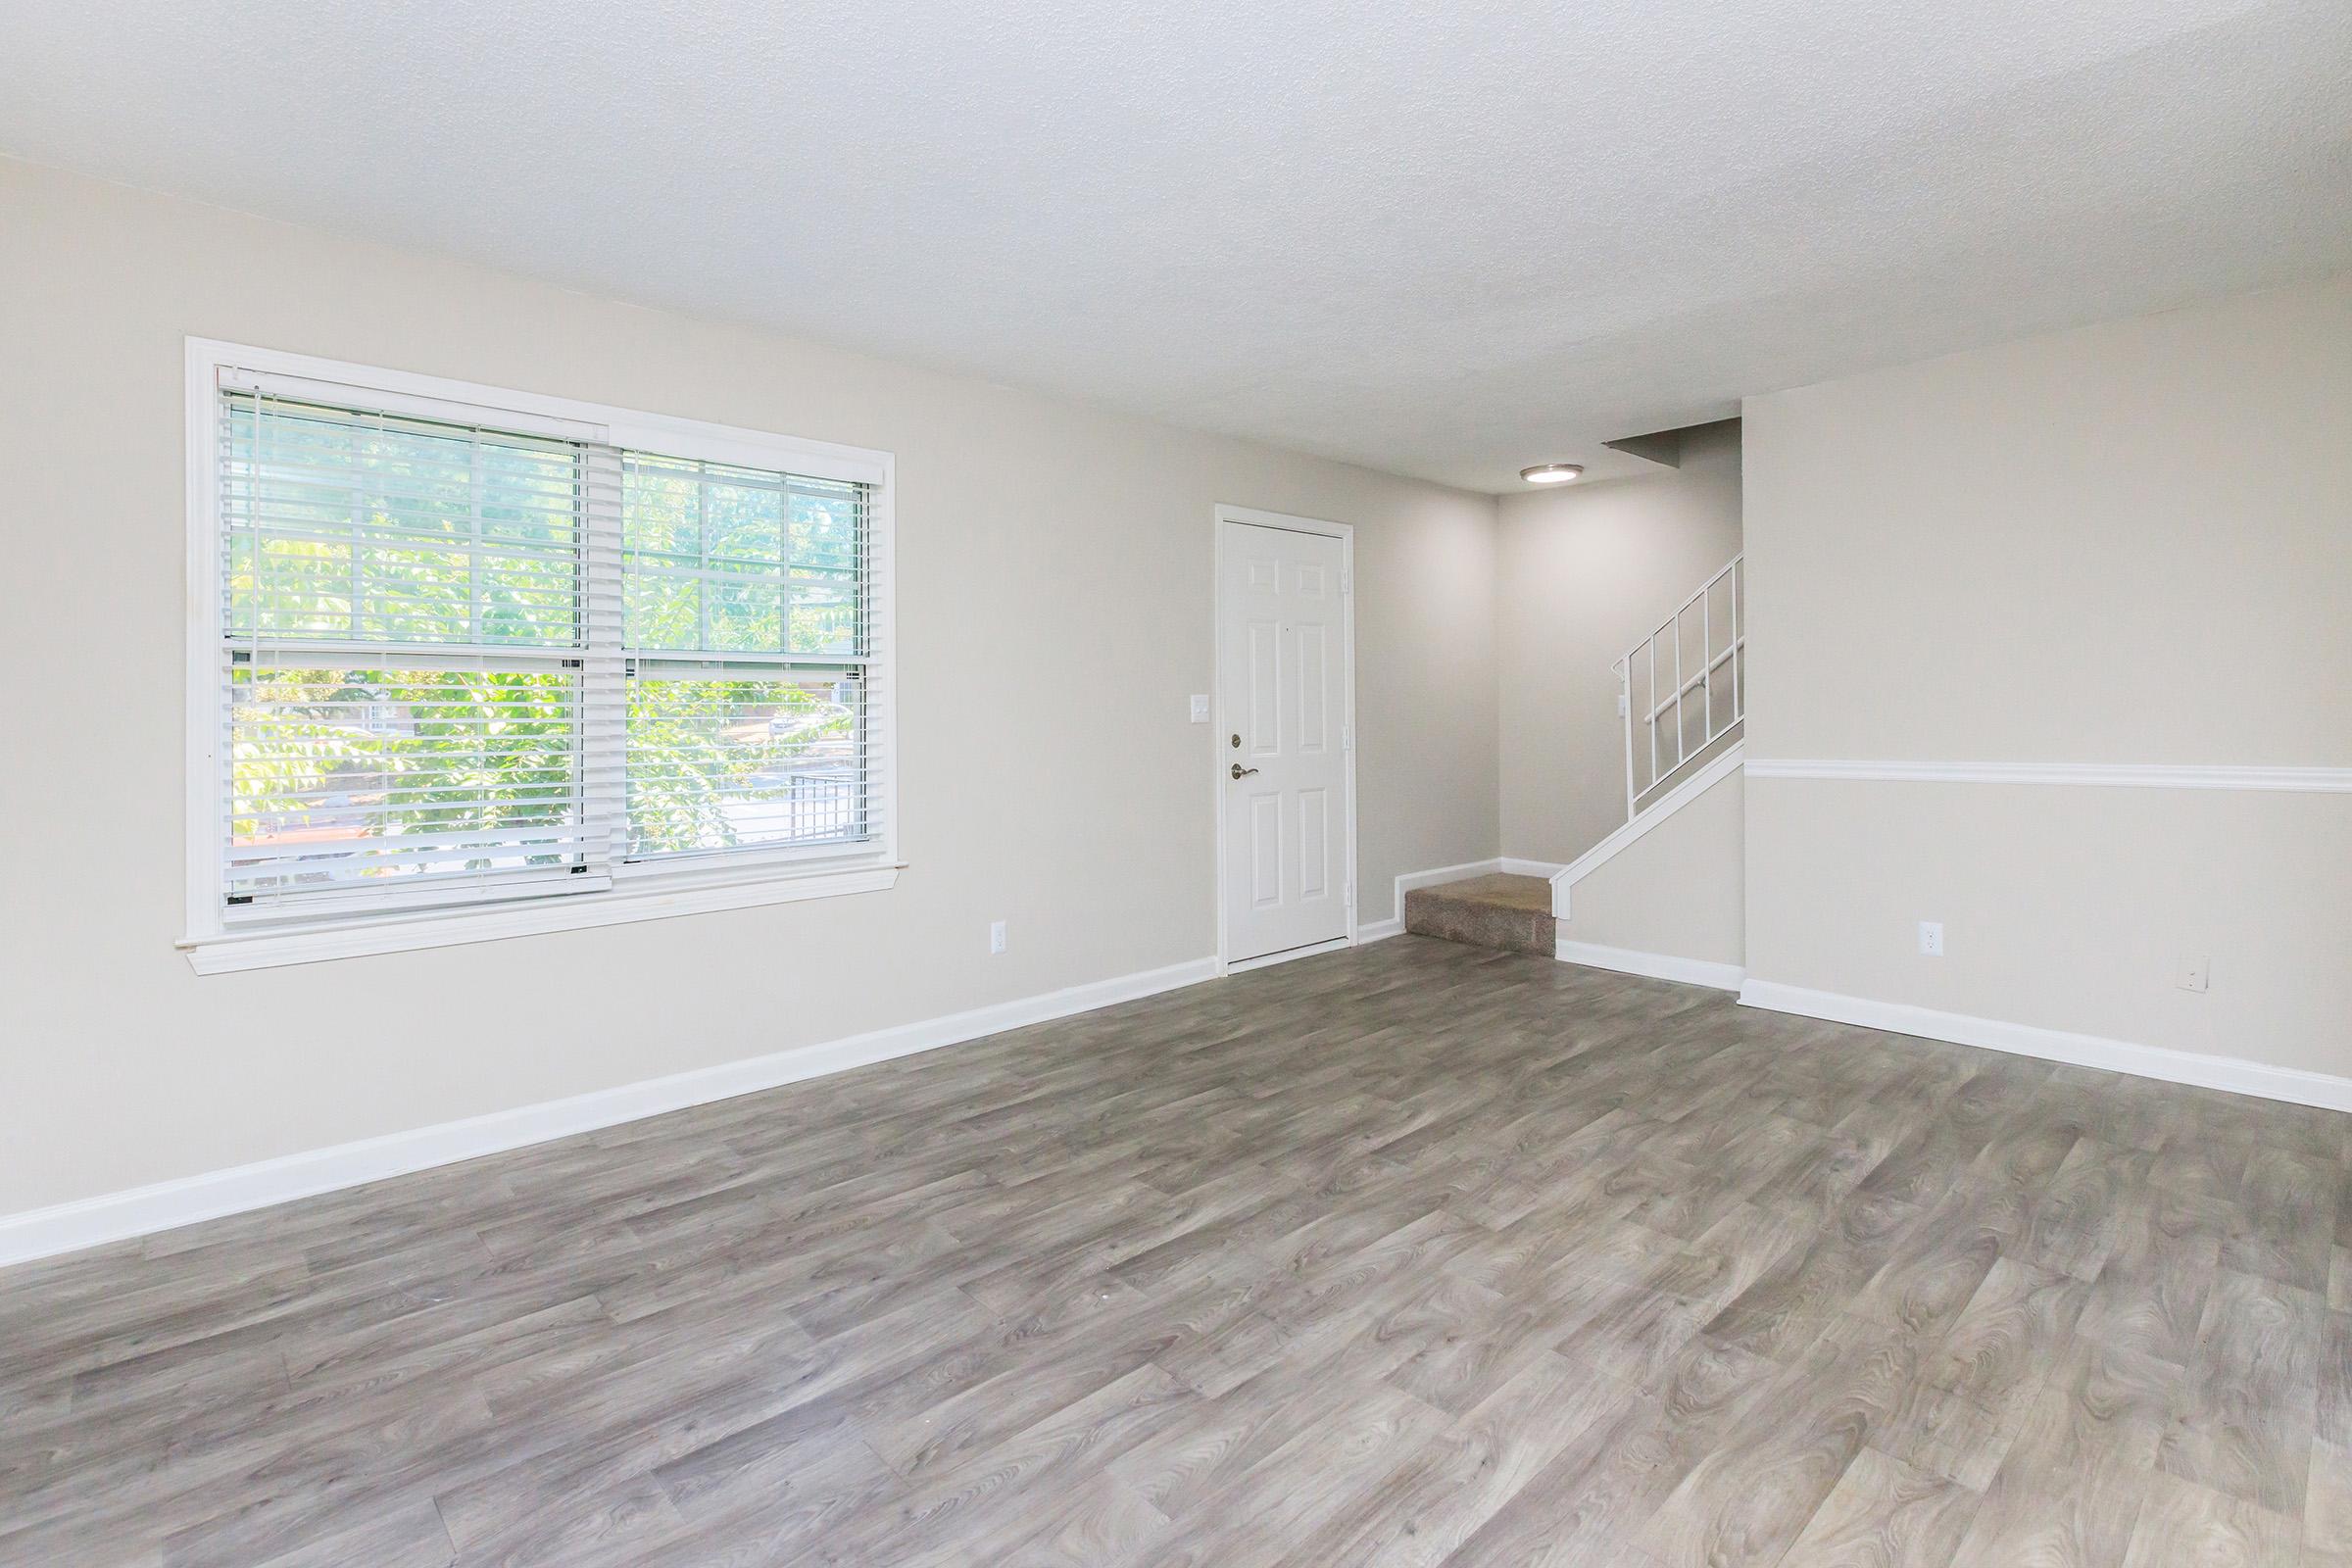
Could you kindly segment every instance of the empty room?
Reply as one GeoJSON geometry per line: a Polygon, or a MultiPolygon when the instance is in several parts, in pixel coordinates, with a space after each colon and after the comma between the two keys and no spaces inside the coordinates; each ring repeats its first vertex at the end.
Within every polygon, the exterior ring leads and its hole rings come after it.
{"type": "Polygon", "coordinates": [[[0,720],[0,1568],[2352,1568],[2352,7],[2341,0],[1102,4],[15,0],[0,11],[0,505],[14,656],[0,720]]]}

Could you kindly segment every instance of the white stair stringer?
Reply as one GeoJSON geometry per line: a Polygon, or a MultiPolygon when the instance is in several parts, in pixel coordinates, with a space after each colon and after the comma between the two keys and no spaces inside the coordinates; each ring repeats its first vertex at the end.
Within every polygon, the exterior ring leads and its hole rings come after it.
{"type": "Polygon", "coordinates": [[[1571,891],[1576,884],[1632,846],[1730,773],[1744,766],[1744,739],[1733,743],[1551,878],[1553,915],[1557,919],[1571,918],[1571,891]]]}

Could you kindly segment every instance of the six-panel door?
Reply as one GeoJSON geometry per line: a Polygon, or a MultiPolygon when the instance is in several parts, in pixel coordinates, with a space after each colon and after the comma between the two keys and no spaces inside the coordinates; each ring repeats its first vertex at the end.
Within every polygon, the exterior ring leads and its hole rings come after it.
{"type": "Polygon", "coordinates": [[[1221,526],[1219,786],[1224,792],[1226,957],[1235,962],[1347,936],[1346,648],[1343,598],[1344,543],[1336,537],[1226,520],[1221,526]]]}

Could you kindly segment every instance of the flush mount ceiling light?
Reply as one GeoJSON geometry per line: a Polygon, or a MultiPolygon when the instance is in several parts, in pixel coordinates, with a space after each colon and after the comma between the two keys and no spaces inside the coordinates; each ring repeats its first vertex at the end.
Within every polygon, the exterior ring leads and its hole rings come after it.
{"type": "Polygon", "coordinates": [[[1572,481],[1580,477],[1584,470],[1582,465],[1570,464],[1544,464],[1521,469],[1520,475],[1524,481],[1534,484],[1557,484],[1572,481]]]}

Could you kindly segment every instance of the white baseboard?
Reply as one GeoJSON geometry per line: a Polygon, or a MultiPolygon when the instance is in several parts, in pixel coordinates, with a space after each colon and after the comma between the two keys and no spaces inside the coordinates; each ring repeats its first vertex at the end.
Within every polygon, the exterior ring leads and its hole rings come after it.
{"type": "Polygon", "coordinates": [[[1369,944],[1403,934],[1404,927],[1400,917],[1358,924],[1356,935],[1356,945],[1369,944]]]}
{"type": "Polygon", "coordinates": [[[2352,1078],[2010,1022],[1750,979],[1740,987],[1740,1004],[2138,1076],[2340,1111],[2352,1111],[2352,1078]]]}
{"type": "Polygon", "coordinates": [[[1739,965],[1559,939],[1555,956],[1562,961],[1648,977],[1726,990],[1740,990],[1745,971],[1739,965]]]}
{"type": "Polygon", "coordinates": [[[1216,976],[1216,959],[1202,958],[940,1017],[564,1099],[280,1157],[0,1218],[0,1266],[59,1254],[590,1131],[928,1051],[1188,986],[1216,976]]]}
{"type": "Polygon", "coordinates": [[[1507,857],[1499,857],[1400,874],[1396,878],[1395,916],[1394,921],[1359,923],[1358,942],[1377,940],[1401,933],[1404,896],[1414,889],[1499,873],[1550,877],[1562,869],[1558,864],[1507,857]],[[1393,925],[1394,929],[1378,929],[1393,925]]]}
{"type": "Polygon", "coordinates": [[[1494,873],[1500,870],[1502,862],[1498,857],[1401,874],[1396,877],[1396,916],[1401,920],[1404,895],[1414,889],[1494,873]]]}

